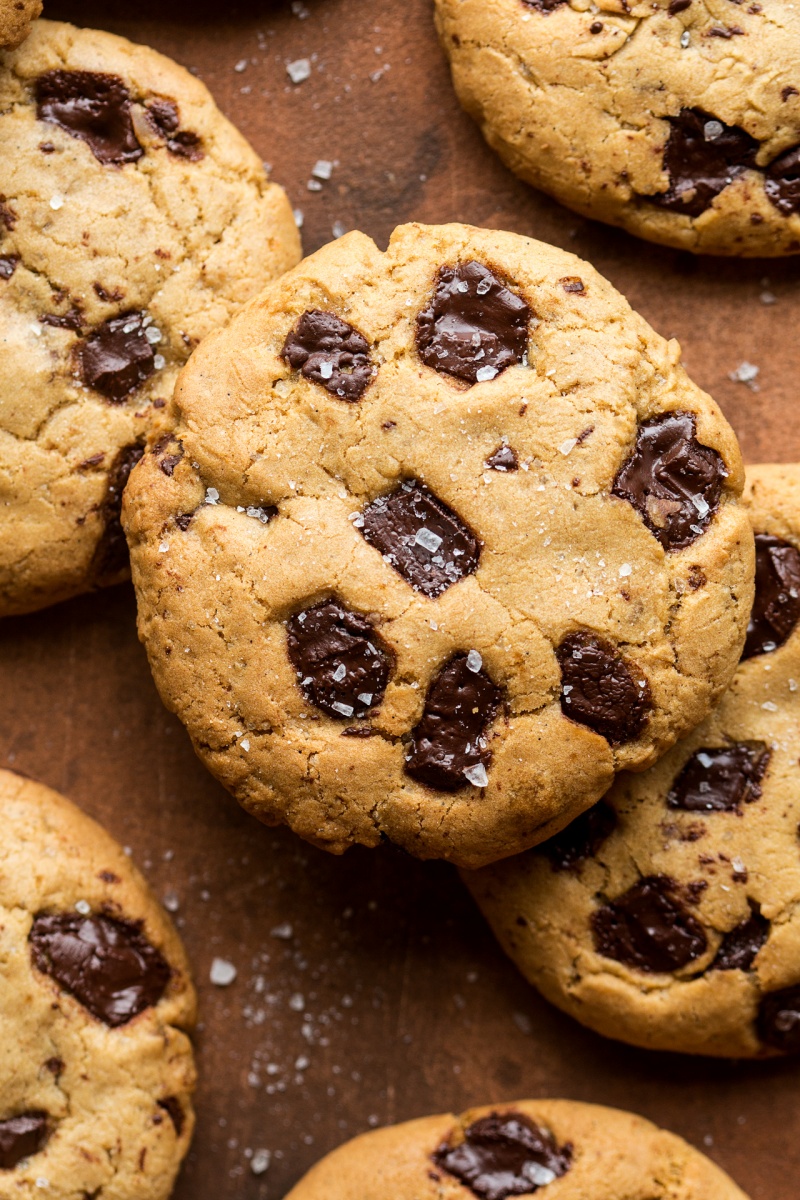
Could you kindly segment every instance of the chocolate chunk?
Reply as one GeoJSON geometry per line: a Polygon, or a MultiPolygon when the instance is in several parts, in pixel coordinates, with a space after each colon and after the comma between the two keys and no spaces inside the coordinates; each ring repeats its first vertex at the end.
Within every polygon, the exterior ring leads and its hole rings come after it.
{"type": "Polygon", "coordinates": [[[330,393],[348,402],[355,402],[361,398],[373,376],[368,342],[358,330],[332,313],[319,310],[308,310],[301,317],[286,339],[280,355],[293,369],[300,371],[303,376],[322,386],[330,393]]]}
{"type": "Polygon", "coordinates": [[[765,170],[765,191],[768,198],[782,214],[787,216],[800,211],[800,145],[788,150],[776,158],[765,170]]]}
{"type": "Polygon", "coordinates": [[[674,16],[687,9],[691,6],[692,0],[670,0],[667,11],[669,16],[674,16]]]}
{"type": "Polygon", "coordinates": [[[87,386],[99,392],[113,403],[120,403],[155,371],[155,350],[146,336],[145,315],[140,312],[130,312],[109,319],[93,330],[77,349],[76,353],[81,377],[87,386]]]}
{"type": "Polygon", "coordinates": [[[415,481],[405,481],[398,490],[386,496],[379,497],[362,512],[359,527],[366,541],[377,548],[395,569],[412,587],[429,597],[436,597],[453,584],[477,569],[480,553],[480,541],[457,515],[424,485],[415,481]]]}
{"type": "Polygon", "coordinates": [[[119,165],[137,161],[144,153],[135,135],[130,112],[130,94],[123,80],[117,76],[86,71],[52,70],[40,76],[36,83],[37,115],[39,119],[59,126],[72,136],[86,142],[97,160],[101,163],[119,165]]]}
{"type": "Polygon", "coordinates": [[[767,940],[770,930],[770,924],[751,902],[751,914],[747,919],[725,934],[712,967],[719,970],[749,970],[758,953],[767,940]]]}
{"type": "Polygon", "coordinates": [[[437,371],[448,374],[472,384],[489,380],[510,366],[521,362],[526,352],[530,311],[526,302],[505,286],[493,272],[478,261],[440,267],[434,292],[428,305],[418,316],[416,335],[418,351],[423,362],[437,371]]]}
{"type": "Polygon", "coordinates": [[[621,896],[597,909],[592,915],[591,923],[595,947],[599,954],[639,970],[655,973],[670,972],[680,969],[703,954],[707,947],[707,939],[703,927],[695,917],[689,913],[677,896],[678,885],[667,876],[657,875],[644,878],[621,896]]]}
{"type": "Polygon", "coordinates": [[[342,718],[363,717],[381,702],[390,675],[391,654],[368,620],[331,599],[296,614],[287,623],[287,650],[305,698],[331,716],[342,718]]]}
{"type": "Polygon", "coordinates": [[[25,1113],[0,1121],[0,1170],[10,1170],[16,1167],[22,1160],[30,1157],[42,1150],[48,1138],[48,1118],[46,1113],[38,1111],[25,1113]]]}
{"type": "Polygon", "coordinates": [[[171,1120],[177,1137],[181,1136],[185,1123],[185,1115],[182,1107],[177,1097],[171,1096],[157,1101],[158,1106],[166,1112],[171,1120]]]}
{"type": "Polygon", "coordinates": [[[518,456],[513,448],[504,444],[498,447],[486,461],[486,467],[495,470],[503,472],[510,472],[518,470],[519,466],[518,456]]]}
{"type": "Polygon", "coordinates": [[[724,480],[728,473],[722,458],[716,451],[699,443],[695,436],[695,416],[689,413],[673,412],[646,421],[639,426],[634,452],[617,474],[611,493],[628,501],[638,511],[647,527],[666,551],[679,550],[689,545],[705,532],[718,508],[724,480]]]}
{"type": "Polygon", "coordinates": [[[168,432],[159,439],[153,447],[153,453],[157,456],[160,469],[167,477],[172,477],[175,468],[183,458],[183,443],[168,432]],[[170,449],[170,453],[164,452],[170,449]]]}
{"type": "Polygon", "coordinates": [[[615,745],[639,737],[647,722],[651,705],[650,689],[639,668],[634,666],[634,674],[612,645],[604,640],[586,632],[576,632],[567,636],[557,649],[556,654],[561,670],[561,708],[566,717],[588,726],[615,745]]]}
{"type": "Polygon", "coordinates": [[[667,804],[670,808],[694,812],[739,811],[741,804],[756,801],[762,794],[761,784],[771,756],[769,749],[761,742],[735,744],[720,748],[701,748],[692,754],[674,781],[667,797],[667,804]]]}
{"type": "Polygon", "coordinates": [[[200,161],[204,156],[201,139],[197,133],[179,129],[180,119],[177,104],[169,99],[161,98],[148,102],[146,108],[151,124],[159,135],[164,138],[169,152],[176,156],[192,161],[200,161]]]}
{"type": "Polygon", "coordinates": [[[133,443],[122,448],[116,456],[109,471],[105,497],[99,509],[104,528],[93,559],[92,574],[98,583],[111,582],[128,568],[129,560],[127,544],[120,520],[123,492],[132,469],[143,456],[144,448],[140,443],[133,443]]]}
{"type": "Polygon", "coordinates": [[[498,711],[501,697],[499,689],[480,665],[479,656],[458,653],[448,661],[430,685],[421,719],[412,733],[404,769],[409,775],[432,788],[443,791],[456,791],[470,784],[480,787],[487,786],[486,769],[492,757],[486,745],[484,733],[498,711]]]}
{"type": "Polygon", "coordinates": [[[150,944],[136,924],[102,915],[83,916],[73,911],[54,914],[40,914],[34,920],[29,937],[34,965],[72,995],[95,1017],[111,1027],[121,1026],[161,999],[170,979],[170,968],[160,952],[150,944]]]}
{"type": "Polygon", "coordinates": [[[580,277],[574,276],[572,277],[562,277],[559,281],[564,291],[569,294],[572,293],[580,295],[586,295],[586,288],[584,283],[580,277]]]}
{"type": "Polygon", "coordinates": [[[16,213],[7,202],[7,197],[0,193],[0,225],[10,232],[15,228],[18,217],[16,213]]]}
{"type": "Polygon", "coordinates": [[[579,875],[583,865],[589,858],[594,857],[601,846],[617,826],[617,818],[615,810],[603,801],[601,801],[582,814],[557,835],[542,845],[541,850],[549,860],[554,871],[568,871],[579,875]]]}
{"type": "Polygon", "coordinates": [[[740,127],[727,125],[703,110],[684,108],[677,117],[668,117],[671,129],[664,152],[663,165],[669,176],[670,185],[667,192],[643,197],[659,206],[693,217],[699,216],[710,206],[716,196],[747,168],[755,166],[755,156],[760,144],[740,127]]]}
{"type": "Polygon", "coordinates": [[[747,630],[742,659],[774,651],[785,643],[793,631],[800,616],[800,553],[795,547],[779,538],[763,533],[755,533],[756,565],[755,598],[747,630]]]}
{"type": "Polygon", "coordinates": [[[794,985],[784,989],[764,995],[760,1002],[757,1023],[759,1036],[764,1043],[785,1053],[800,1053],[800,985],[794,985]]]}
{"type": "Polygon", "coordinates": [[[12,255],[0,256],[0,279],[7,280],[11,278],[20,260],[20,256],[13,253],[12,255]]]}
{"type": "Polygon", "coordinates": [[[571,1167],[572,1147],[568,1143],[559,1148],[552,1133],[535,1124],[522,1113],[492,1113],[478,1120],[466,1129],[463,1141],[453,1146],[444,1143],[432,1155],[436,1165],[468,1186],[472,1192],[483,1200],[502,1200],[511,1195],[528,1195],[565,1174],[571,1167]]]}
{"type": "Polygon", "coordinates": [[[61,328],[80,333],[83,326],[83,316],[78,306],[73,306],[63,314],[50,313],[46,313],[40,316],[40,323],[53,327],[61,328]]]}
{"type": "Polygon", "coordinates": [[[547,15],[563,4],[568,0],[522,0],[526,7],[535,9],[545,15],[547,15]]]}

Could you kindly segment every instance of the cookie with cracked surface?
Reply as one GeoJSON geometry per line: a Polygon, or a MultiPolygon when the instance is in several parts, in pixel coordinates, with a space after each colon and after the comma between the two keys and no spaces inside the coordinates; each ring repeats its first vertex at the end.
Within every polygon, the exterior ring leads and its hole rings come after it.
{"type": "Polygon", "coordinates": [[[683,0],[521,0],[436,0],[436,21],[460,101],[479,124],[489,144],[516,174],[581,214],[622,227],[642,238],[699,253],[746,256],[774,256],[800,253],[800,11],[780,0],[749,5],[683,0]]]}
{"type": "Polygon", "coordinates": [[[167,1200],[195,1125],[192,1102],[195,1072],[188,1032],[194,1023],[195,998],[185,954],[173,927],[120,846],[104,830],[63,797],[40,784],[0,770],[0,809],[4,834],[0,848],[0,1086],[0,1198],[46,1195],[62,1200],[101,1195],[113,1200],[135,1195],[143,1200],[167,1200]]]}
{"type": "Polygon", "coordinates": [[[32,24],[42,11],[42,5],[41,0],[0,0],[0,49],[8,49],[15,48],[28,36],[32,24]]]}
{"type": "Polygon", "coordinates": [[[514,235],[459,225],[396,229],[386,254],[358,232],[327,246],[277,282],[196,352],[177,386],[173,441],[146,454],[131,475],[124,513],[138,595],[140,629],[162,697],[185,723],[203,760],[247,808],[268,823],[287,823],[303,837],[334,851],[387,837],[415,854],[479,866],[537,843],[598,799],[619,768],[648,766],[678,735],[703,717],[736,668],[751,600],[753,538],[738,499],[742,477],[736,441],[714,404],[691,383],[678,363],[679,348],[660,339],[589,265],[560,250],[514,235]],[[498,446],[514,450],[515,470],[491,468],[498,446]],[[580,275],[580,295],[563,284],[580,275]]]}
{"type": "Polygon", "coordinates": [[[310,1170],[287,1195],[287,1200],[420,1200],[502,1200],[519,1195],[566,1200],[685,1200],[746,1200],[744,1194],[722,1170],[680,1138],[635,1115],[610,1108],[562,1100],[523,1100],[470,1110],[460,1115],[438,1114],[361,1135],[330,1153],[310,1170]]]}
{"type": "Polygon", "coordinates": [[[602,802],[535,852],[464,877],[506,951],[549,1000],[600,1033],[651,1048],[713,1055],[752,1057],[800,1051],[800,916],[795,902],[800,876],[800,465],[749,467],[744,498],[756,536],[756,590],[742,663],[717,710],[650,770],[637,776],[622,775],[602,802]]]}
{"type": "Polygon", "coordinates": [[[255,153],[218,111],[205,87],[179,66],[152,50],[106,33],[40,20],[19,50],[0,54],[0,593],[0,615],[32,610],[128,575],[127,551],[119,523],[120,496],[129,472],[163,412],[178,373],[197,341],[299,257],[299,239],[283,189],[269,182],[255,153]]]}

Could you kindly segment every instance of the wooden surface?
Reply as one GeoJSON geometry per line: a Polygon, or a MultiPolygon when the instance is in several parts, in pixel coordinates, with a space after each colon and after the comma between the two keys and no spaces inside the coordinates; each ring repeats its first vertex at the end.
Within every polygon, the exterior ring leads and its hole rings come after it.
{"type": "MultiPolygon", "coordinates": [[[[181,726],[162,709],[135,634],[133,594],[125,586],[0,626],[0,763],[22,769],[71,796],[131,849],[159,895],[178,899],[177,918],[193,961],[201,995],[199,1122],[194,1145],[176,1194],[178,1200],[278,1199],[322,1153],[368,1126],[492,1100],[533,1095],[562,1096],[631,1108],[685,1136],[721,1163],[755,1200],[797,1200],[800,1171],[800,1063],[738,1065],[639,1052],[598,1038],[548,1007],[503,959],[450,867],[417,863],[390,849],[331,858],[246,817],[196,762],[181,726]],[[239,977],[225,990],[208,983],[210,962],[217,954],[235,964],[239,977]],[[254,1177],[246,1154],[262,1147],[274,1153],[268,1172],[254,1177]],[[293,928],[290,940],[270,933],[286,922],[293,928]]],[[[529,233],[589,257],[663,334],[679,336],[692,375],[717,398],[740,435],[747,461],[800,457],[800,423],[796,420],[798,261],[727,263],[661,250],[575,216],[514,180],[497,162],[455,102],[431,25],[430,0],[303,0],[303,20],[286,4],[93,0],[53,1],[47,15],[108,29],[160,48],[197,72],[304,212],[304,245],[309,252],[330,238],[334,222],[366,231],[384,244],[393,225],[412,218],[432,222],[454,219],[529,233]],[[314,193],[306,185],[316,159],[336,160],[332,178],[314,193]],[[744,360],[759,365],[758,392],[727,377],[744,360]],[[287,61],[312,58],[312,78],[295,87],[285,72],[287,61]]]]}

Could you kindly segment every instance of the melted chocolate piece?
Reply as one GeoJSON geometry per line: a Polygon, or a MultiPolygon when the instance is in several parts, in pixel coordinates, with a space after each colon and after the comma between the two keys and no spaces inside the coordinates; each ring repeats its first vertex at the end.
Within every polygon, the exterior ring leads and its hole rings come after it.
{"type": "Polygon", "coordinates": [[[83,327],[83,317],[79,308],[74,306],[62,314],[50,313],[46,313],[40,316],[40,323],[53,327],[66,329],[71,331],[80,333],[83,327]]]}
{"type": "Polygon", "coordinates": [[[287,650],[305,698],[331,716],[348,719],[363,717],[381,702],[390,675],[391,657],[372,625],[363,617],[330,600],[296,614],[287,623],[287,650]]]}
{"type": "Polygon", "coordinates": [[[486,467],[495,470],[503,472],[510,472],[518,470],[519,466],[518,456],[513,448],[507,445],[500,445],[486,461],[486,467]]]}
{"type": "Polygon", "coordinates": [[[358,330],[331,312],[308,310],[301,317],[287,337],[280,355],[293,369],[300,371],[303,376],[322,386],[330,393],[348,402],[355,402],[361,398],[373,376],[368,342],[358,330]]]}
{"type": "Polygon", "coordinates": [[[475,535],[452,510],[422,484],[415,481],[407,481],[395,492],[378,498],[363,511],[359,527],[366,541],[377,548],[400,575],[416,590],[431,598],[438,596],[453,584],[477,569],[480,553],[480,543],[475,535]]]}
{"type": "Polygon", "coordinates": [[[36,1111],[25,1113],[0,1121],[0,1170],[12,1170],[23,1160],[31,1157],[42,1150],[48,1138],[48,1115],[43,1112],[36,1111]]]}
{"type": "Polygon", "coordinates": [[[7,202],[7,198],[4,194],[0,194],[0,226],[3,226],[7,231],[11,231],[15,228],[18,217],[16,212],[10,206],[7,202]]]}
{"type": "Polygon", "coordinates": [[[742,659],[774,651],[785,643],[793,631],[800,616],[800,552],[792,545],[776,537],[763,533],[755,533],[756,563],[755,598],[747,630],[742,659]]]}
{"type": "Polygon", "coordinates": [[[800,985],[794,985],[787,988],[764,995],[760,1002],[757,1020],[758,1035],[764,1043],[785,1053],[800,1053],[800,985]]]}
{"type": "Polygon", "coordinates": [[[509,1196],[530,1194],[565,1174],[571,1167],[572,1149],[569,1143],[559,1148],[551,1132],[536,1125],[525,1114],[512,1113],[492,1113],[478,1120],[466,1129],[463,1141],[454,1146],[444,1143],[434,1152],[433,1159],[437,1166],[458,1179],[482,1200],[504,1200],[509,1196]]]}
{"type": "Polygon", "coordinates": [[[174,520],[177,527],[184,532],[189,528],[194,515],[194,511],[179,514],[175,516],[174,520]]]}
{"type": "Polygon", "coordinates": [[[416,337],[418,351],[423,362],[437,371],[448,374],[472,384],[489,380],[510,366],[521,362],[526,352],[530,311],[526,302],[505,286],[493,272],[478,261],[440,267],[434,292],[428,306],[418,315],[416,337]]]}
{"type": "Polygon", "coordinates": [[[114,1028],[124,1024],[161,999],[171,976],[170,968],[160,952],[150,944],[136,924],[102,915],[83,916],[72,911],[53,914],[40,914],[35,918],[29,937],[33,962],[37,969],[55,980],[61,987],[72,995],[97,1019],[114,1028]]]}
{"type": "Polygon", "coordinates": [[[769,936],[770,924],[751,902],[751,914],[746,920],[725,934],[712,967],[719,970],[748,970],[769,936]]]}
{"type": "Polygon", "coordinates": [[[180,120],[177,104],[169,99],[162,98],[150,101],[147,105],[147,113],[152,125],[159,135],[164,138],[169,152],[176,156],[192,161],[200,161],[204,156],[201,139],[197,133],[179,129],[180,120]]]}
{"type": "Polygon", "coordinates": [[[600,847],[617,826],[617,816],[615,810],[603,801],[601,801],[582,814],[562,831],[543,845],[541,850],[549,860],[554,871],[566,871],[579,874],[585,861],[595,856],[600,847]]]}
{"type": "Polygon", "coordinates": [[[155,350],[145,336],[144,313],[131,312],[109,319],[93,330],[77,348],[76,353],[81,377],[87,386],[99,392],[112,403],[120,403],[155,371],[155,350]]]}
{"type": "Polygon", "coordinates": [[[707,947],[707,938],[702,926],[677,897],[678,884],[666,876],[657,875],[644,878],[621,896],[597,909],[592,915],[591,923],[595,947],[599,954],[645,972],[662,973],[676,971],[702,955],[707,947]]]}
{"type": "Polygon", "coordinates": [[[99,510],[104,529],[94,555],[92,574],[98,583],[109,582],[128,569],[129,557],[127,544],[121,524],[121,512],[123,491],[132,470],[144,454],[144,447],[138,443],[133,443],[119,450],[109,471],[105,498],[99,510]]]}
{"type": "Polygon", "coordinates": [[[469,667],[467,654],[458,653],[439,671],[430,686],[421,719],[412,732],[405,768],[406,772],[420,782],[440,791],[456,791],[469,785],[486,786],[480,780],[492,758],[483,735],[496,714],[501,700],[501,691],[481,667],[476,672],[469,667]]]}
{"type": "Polygon", "coordinates": [[[668,117],[671,129],[664,153],[663,165],[669,176],[670,186],[666,192],[644,197],[659,206],[693,217],[699,216],[710,206],[716,196],[747,168],[755,166],[755,156],[760,144],[740,127],[727,125],[700,109],[683,108],[677,117],[668,117]]]}
{"type": "Polygon", "coordinates": [[[13,253],[12,255],[0,256],[0,279],[7,280],[11,278],[20,260],[20,256],[13,253]]]}
{"type": "Polygon", "coordinates": [[[670,808],[694,812],[739,811],[741,805],[759,799],[762,793],[761,784],[772,754],[762,742],[736,744],[721,748],[701,748],[692,754],[674,781],[667,797],[667,804],[670,808]]]}
{"type": "Polygon", "coordinates": [[[158,1106],[164,1110],[170,1118],[174,1128],[177,1137],[181,1136],[185,1123],[185,1115],[182,1107],[177,1097],[171,1096],[157,1101],[158,1106]]]}
{"type": "Polygon", "coordinates": [[[628,501],[638,511],[647,527],[666,551],[679,550],[689,545],[705,532],[718,508],[727,469],[716,451],[699,443],[695,436],[695,416],[689,413],[673,412],[644,422],[639,427],[634,452],[617,474],[611,493],[628,501]]]}
{"type": "Polygon", "coordinates": [[[97,160],[101,163],[119,165],[137,161],[144,152],[136,137],[131,118],[129,92],[123,80],[117,76],[86,71],[52,70],[40,76],[36,83],[37,115],[39,119],[59,126],[72,136],[86,142],[97,160]]]}
{"type": "Polygon", "coordinates": [[[633,674],[625,661],[611,644],[587,632],[576,632],[567,636],[557,649],[556,654],[561,670],[561,707],[564,715],[591,728],[614,744],[633,740],[639,736],[647,722],[652,704],[648,682],[640,678],[641,670],[635,666],[633,674]]]}
{"type": "Polygon", "coordinates": [[[779,156],[765,169],[765,191],[768,198],[782,214],[787,216],[800,211],[800,145],[788,150],[779,156]]]}

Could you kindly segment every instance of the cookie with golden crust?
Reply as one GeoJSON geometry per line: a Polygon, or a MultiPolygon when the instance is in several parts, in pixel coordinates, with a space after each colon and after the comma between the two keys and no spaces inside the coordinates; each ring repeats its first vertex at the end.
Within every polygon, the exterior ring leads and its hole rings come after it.
{"type": "Polygon", "coordinates": [[[0,1138],[0,1199],[9,1200],[47,1195],[59,1200],[77,1200],[101,1194],[109,1200],[166,1200],[190,1141],[194,1123],[192,1104],[195,1074],[188,1032],[194,1023],[195,998],[184,950],[170,922],[123,851],[104,830],[56,792],[5,770],[0,772],[0,810],[4,835],[0,847],[0,1138]]]}
{"type": "Polygon", "coordinates": [[[298,233],[284,191],[267,180],[258,157],[215,106],[206,88],[178,65],[150,49],[104,33],[41,20],[19,50],[0,54],[0,615],[31,610],[127,575],[127,553],[119,522],[120,497],[131,468],[170,397],[178,373],[197,341],[299,257],[298,233]]]}
{"type": "Polygon", "coordinates": [[[743,658],[732,684],[716,711],[650,770],[638,776],[622,775],[602,802],[538,851],[465,878],[508,954],[549,1000],[600,1033],[651,1048],[726,1056],[761,1056],[800,1051],[800,942],[798,829],[800,820],[800,466],[749,467],[745,499],[756,536],[757,586],[743,658]]]}
{"type": "Polygon", "coordinates": [[[446,1114],[417,1119],[362,1135],[336,1149],[308,1172],[288,1195],[287,1200],[502,1200],[512,1196],[537,1194],[543,1200],[668,1200],[746,1200],[744,1194],[722,1170],[680,1138],[635,1115],[610,1108],[562,1100],[525,1100],[470,1110],[460,1115],[446,1114]]]}
{"type": "Polygon", "coordinates": [[[186,724],[202,760],[250,811],[335,852],[387,838],[420,855],[476,867],[545,839],[600,797],[621,768],[643,769],[707,712],[736,667],[751,601],[753,538],[738,499],[743,475],[735,438],[713,402],[691,383],[679,363],[679,347],[659,337],[589,265],[560,250],[516,235],[466,226],[398,227],[385,254],[359,232],[328,245],[278,281],[196,352],[177,386],[173,439],[159,441],[132,473],[124,514],[139,604],[139,626],[162,697],[186,724]]]}
{"type": "Polygon", "coordinates": [[[32,23],[40,14],[42,10],[41,0],[0,0],[0,49],[17,47],[29,33],[32,23]]]}
{"type": "Polygon", "coordinates": [[[437,24],[459,98],[505,163],[524,179],[584,215],[622,227],[643,238],[699,253],[771,257],[800,251],[800,11],[781,0],[732,5],[730,0],[523,0],[436,0],[437,24]]]}

